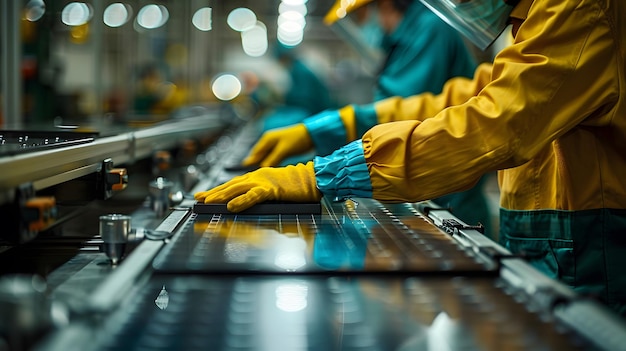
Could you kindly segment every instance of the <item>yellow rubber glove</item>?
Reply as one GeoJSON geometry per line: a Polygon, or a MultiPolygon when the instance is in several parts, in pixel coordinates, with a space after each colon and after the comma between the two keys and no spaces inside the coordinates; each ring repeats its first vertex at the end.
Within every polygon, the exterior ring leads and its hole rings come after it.
{"type": "Polygon", "coordinates": [[[204,203],[227,203],[227,209],[232,212],[240,212],[258,203],[275,200],[295,202],[316,202],[321,200],[322,195],[316,186],[315,174],[312,160],[306,164],[300,164],[277,168],[265,167],[234,178],[227,182],[208,191],[195,193],[194,198],[198,201],[204,201],[204,203]]]}
{"type": "Polygon", "coordinates": [[[247,158],[242,161],[242,166],[246,167],[254,165],[258,165],[262,167],[271,167],[279,165],[281,161],[290,156],[301,154],[314,148],[313,142],[304,124],[300,123],[292,126],[266,131],[261,137],[258,142],[254,145],[247,158]]]}

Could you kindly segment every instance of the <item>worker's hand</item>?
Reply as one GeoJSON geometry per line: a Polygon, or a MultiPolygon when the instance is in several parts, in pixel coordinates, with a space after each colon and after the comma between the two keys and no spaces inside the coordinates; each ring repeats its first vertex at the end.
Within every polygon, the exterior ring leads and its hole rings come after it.
{"type": "Polygon", "coordinates": [[[290,156],[298,155],[313,149],[313,143],[304,124],[300,123],[293,126],[271,130],[264,133],[256,144],[254,145],[247,158],[242,161],[242,166],[246,167],[254,165],[258,165],[262,167],[271,167],[279,165],[281,161],[290,156]]]}
{"type": "Polygon", "coordinates": [[[232,212],[240,212],[258,203],[274,200],[297,202],[315,202],[320,200],[322,196],[321,192],[317,189],[314,170],[312,160],[306,164],[276,168],[265,167],[249,173],[236,177],[229,181],[208,191],[195,193],[194,198],[205,203],[227,203],[227,209],[232,212]]]}

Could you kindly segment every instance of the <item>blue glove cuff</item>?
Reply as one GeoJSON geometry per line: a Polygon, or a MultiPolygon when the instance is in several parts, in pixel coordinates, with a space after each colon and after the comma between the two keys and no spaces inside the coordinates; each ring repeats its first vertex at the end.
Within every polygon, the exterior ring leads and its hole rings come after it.
{"type": "Polygon", "coordinates": [[[373,103],[371,104],[363,105],[359,106],[355,105],[354,110],[356,125],[356,133],[358,139],[366,132],[373,127],[378,124],[378,120],[374,106],[376,105],[373,103]]]}
{"type": "Polygon", "coordinates": [[[318,189],[325,195],[342,198],[349,197],[357,197],[372,198],[372,187],[368,170],[365,159],[361,140],[356,140],[337,150],[327,157],[314,157],[314,167],[318,189]]]}
{"type": "Polygon", "coordinates": [[[346,144],[347,134],[345,127],[337,110],[328,110],[308,118],[303,121],[304,124],[312,140],[318,155],[327,155],[338,149],[346,144]]]}

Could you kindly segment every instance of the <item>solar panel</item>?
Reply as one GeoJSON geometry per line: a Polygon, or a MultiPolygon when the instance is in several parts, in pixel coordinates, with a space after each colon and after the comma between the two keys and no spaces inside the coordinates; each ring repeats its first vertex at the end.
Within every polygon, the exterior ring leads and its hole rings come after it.
{"type": "Polygon", "coordinates": [[[461,246],[450,236],[435,226],[411,204],[384,204],[371,199],[353,199],[342,202],[324,201],[324,211],[320,214],[272,214],[266,215],[209,213],[192,215],[153,262],[153,269],[163,272],[240,272],[273,273],[290,272],[309,273],[342,272],[346,273],[419,272],[423,273],[462,272],[469,274],[488,274],[496,269],[488,262],[481,261],[470,251],[461,246]]]}

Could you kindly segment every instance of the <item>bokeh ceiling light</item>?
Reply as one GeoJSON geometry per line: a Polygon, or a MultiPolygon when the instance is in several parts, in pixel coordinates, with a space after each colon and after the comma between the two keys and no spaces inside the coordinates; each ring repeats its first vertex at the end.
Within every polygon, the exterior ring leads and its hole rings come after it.
{"type": "Polygon", "coordinates": [[[301,28],[297,23],[292,22],[288,22],[278,27],[277,32],[277,38],[280,43],[286,46],[295,46],[299,44],[303,41],[303,32],[301,28]]]}
{"type": "Polygon", "coordinates": [[[136,19],[138,24],[142,27],[148,29],[154,29],[158,28],[162,26],[168,21],[169,17],[169,12],[166,7],[161,5],[149,4],[140,9],[137,15],[136,19]]]}
{"type": "Polygon", "coordinates": [[[61,19],[64,24],[71,26],[78,26],[82,25],[86,23],[92,18],[93,10],[90,5],[82,2],[71,2],[66,5],[63,9],[61,15],[61,19]]]}
{"type": "Polygon", "coordinates": [[[278,13],[281,14],[288,11],[294,11],[299,13],[303,15],[304,17],[308,12],[308,10],[305,4],[294,5],[290,5],[283,2],[281,2],[278,8],[278,13]]]}
{"type": "Polygon", "coordinates": [[[45,11],[45,4],[43,0],[31,0],[26,4],[25,11],[25,18],[29,21],[34,22],[40,19],[44,15],[45,11]]]}
{"type": "Polygon", "coordinates": [[[121,3],[112,3],[104,9],[103,17],[103,21],[107,26],[112,27],[119,27],[125,24],[129,21],[132,16],[132,8],[130,5],[121,3]]]}
{"type": "Polygon", "coordinates": [[[305,27],[306,23],[306,21],[303,15],[297,12],[293,11],[289,11],[282,13],[278,16],[277,23],[279,27],[285,23],[292,22],[300,26],[301,30],[305,27]]]}
{"type": "Polygon", "coordinates": [[[242,47],[245,53],[249,56],[254,57],[258,57],[264,55],[267,51],[268,47],[267,30],[266,26],[261,21],[257,21],[255,25],[249,29],[241,33],[242,43],[242,47]]]}
{"type": "Polygon", "coordinates": [[[257,18],[255,13],[251,10],[247,8],[236,8],[230,12],[227,18],[227,23],[233,30],[241,32],[245,31],[253,27],[257,22],[257,18]]]}
{"type": "Polygon", "coordinates": [[[199,30],[204,31],[208,31],[212,29],[212,9],[209,7],[205,7],[197,10],[194,14],[192,18],[192,22],[195,27],[199,30]]]}
{"type": "Polygon", "coordinates": [[[279,26],[276,32],[286,38],[291,38],[302,37],[303,33],[302,27],[298,24],[294,22],[286,22],[279,26]]]}
{"type": "Polygon", "coordinates": [[[213,80],[212,89],[213,93],[219,100],[226,101],[232,100],[240,94],[242,88],[241,83],[237,77],[231,74],[222,74],[213,80]]]}
{"type": "Polygon", "coordinates": [[[292,5],[292,6],[296,5],[300,5],[308,3],[307,2],[307,0],[282,0],[282,2],[288,5],[292,5]]]}
{"type": "Polygon", "coordinates": [[[280,43],[287,46],[294,46],[298,45],[303,41],[304,29],[306,24],[305,17],[302,13],[292,10],[281,12],[278,17],[277,22],[278,26],[277,31],[277,38],[280,43]]]}

